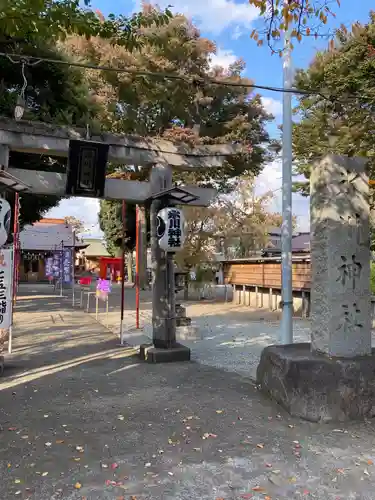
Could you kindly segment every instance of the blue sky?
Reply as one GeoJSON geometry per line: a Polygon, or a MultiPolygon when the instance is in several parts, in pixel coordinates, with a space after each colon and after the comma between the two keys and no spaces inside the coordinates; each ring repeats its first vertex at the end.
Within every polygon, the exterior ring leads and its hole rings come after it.
{"type": "MultiPolygon", "coordinates": [[[[269,47],[257,47],[256,43],[250,39],[250,33],[254,27],[260,28],[262,25],[256,10],[245,1],[233,0],[158,0],[158,5],[163,8],[172,4],[172,11],[186,14],[200,29],[202,35],[216,42],[217,52],[213,57],[213,62],[226,66],[238,58],[242,58],[246,63],[246,70],[244,74],[257,84],[282,87],[282,70],[281,59],[276,55],[272,56],[269,47]]],[[[336,14],[336,18],[331,18],[324,32],[328,33],[343,23],[348,27],[355,21],[366,22],[369,13],[375,2],[368,0],[341,0],[341,8],[332,1],[332,9],[336,14]]],[[[281,211],[281,201],[280,190],[281,176],[280,161],[275,161],[264,169],[258,180],[257,186],[259,192],[270,189],[276,192],[272,210],[281,211]]],[[[301,43],[296,45],[293,55],[293,68],[303,68],[308,66],[316,51],[324,49],[327,45],[327,40],[321,38],[307,37],[301,43]]],[[[129,0],[93,0],[93,7],[98,9],[105,15],[112,12],[126,15],[140,9],[140,0],[133,2],[129,0]]],[[[262,91],[263,102],[267,109],[275,115],[275,122],[268,128],[273,137],[280,135],[277,126],[281,122],[282,104],[282,94],[274,92],[262,91]]],[[[309,226],[308,200],[294,194],[293,205],[293,212],[297,215],[300,229],[307,230],[309,226]]],[[[76,215],[82,214],[82,200],[66,200],[49,213],[53,216],[76,215]]],[[[90,208],[86,213],[85,223],[89,229],[93,227],[93,234],[97,233],[97,222],[95,212],[95,202],[90,200],[90,208]]]]}

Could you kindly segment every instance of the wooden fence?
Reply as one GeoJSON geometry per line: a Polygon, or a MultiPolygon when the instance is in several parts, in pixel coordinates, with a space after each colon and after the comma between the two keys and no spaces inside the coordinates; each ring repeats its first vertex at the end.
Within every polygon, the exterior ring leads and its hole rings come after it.
{"type": "MultiPolygon", "coordinates": [[[[229,261],[224,264],[224,274],[225,282],[229,284],[237,285],[256,286],[266,288],[281,289],[281,264],[280,259],[269,258],[263,259],[250,259],[239,261],[229,261]]],[[[292,264],[293,290],[310,290],[311,284],[311,266],[309,257],[294,259],[292,264]]]]}

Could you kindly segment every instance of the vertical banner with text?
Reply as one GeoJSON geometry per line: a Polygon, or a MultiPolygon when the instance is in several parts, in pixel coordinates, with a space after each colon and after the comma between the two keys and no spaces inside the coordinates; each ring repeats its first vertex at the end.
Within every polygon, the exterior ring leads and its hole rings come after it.
{"type": "Polygon", "coordinates": [[[58,250],[53,253],[52,270],[54,279],[55,278],[61,278],[62,272],[62,250],[58,250]]]}
{"type": "Polygon", "coordinates": [[[63,283],[67,284],[71,284],[72,282],[72,249],[70,248],[65,248],[63,251],[63,283]]]}
{"type": "Polygon", "coordinates": [[[13,249],[1,249],[0,252],[0,329],[9,329],[12,324],[12,303],[13,295],[12,297],[13,281],[13,249]]]}

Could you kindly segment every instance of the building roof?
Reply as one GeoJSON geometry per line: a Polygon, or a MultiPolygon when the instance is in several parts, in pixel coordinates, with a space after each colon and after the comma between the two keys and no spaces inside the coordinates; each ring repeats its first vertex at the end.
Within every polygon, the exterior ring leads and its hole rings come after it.
{"type": "Polygon", "coordinates": [[[88,247],[84,250],[86,258],[87,257],[108,257],[110,256],[106,248],[104,240],[100,239],[88,238],[87,239],[83,239],[83,243],[88,247]]]}
{"type": "Polygon", "coordinates": [[[310,252],[310,233],[300,233],[292,238],[292,252],[310,252]]]}
{"type": "Polygon", "coordinates": [[[62,248],[63,247],[73,247],[73,232],[71,226],[67,226],[63,220],[63,223],[59,223],[55,222],[51,223],[46,222],[40,223],[35,223],[32,225],[26,225],[20,233],[20,242],[21,250],[42,250],[49,251],[62,248]]]}
{"type": "Polygon", "coordinates": [[[60,224],[64,224],[65,226],[65,219],[53,218],[44,218],[34,223],[33,225],[45,224],[49,225],[60,224]]]}

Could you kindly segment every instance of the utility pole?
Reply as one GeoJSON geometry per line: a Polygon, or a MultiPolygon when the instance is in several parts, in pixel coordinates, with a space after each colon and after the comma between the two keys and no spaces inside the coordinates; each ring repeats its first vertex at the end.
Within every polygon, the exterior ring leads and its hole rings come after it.
{"type": "Polygon", "coordinates": [[[293,341],[293,304],[292,281],[292,171],[292,94],[290,90],[292,87],[292,67],[290,43],[290,36],[291,32],[289,28],[285,33],[283,61],[283,88],[287,91],[284,91],[283,97],[282,156],[282,220],[281,243],[282,275],[282,310],[281,331],[280,338],[281,344],[291,344],[293,341]]]}

